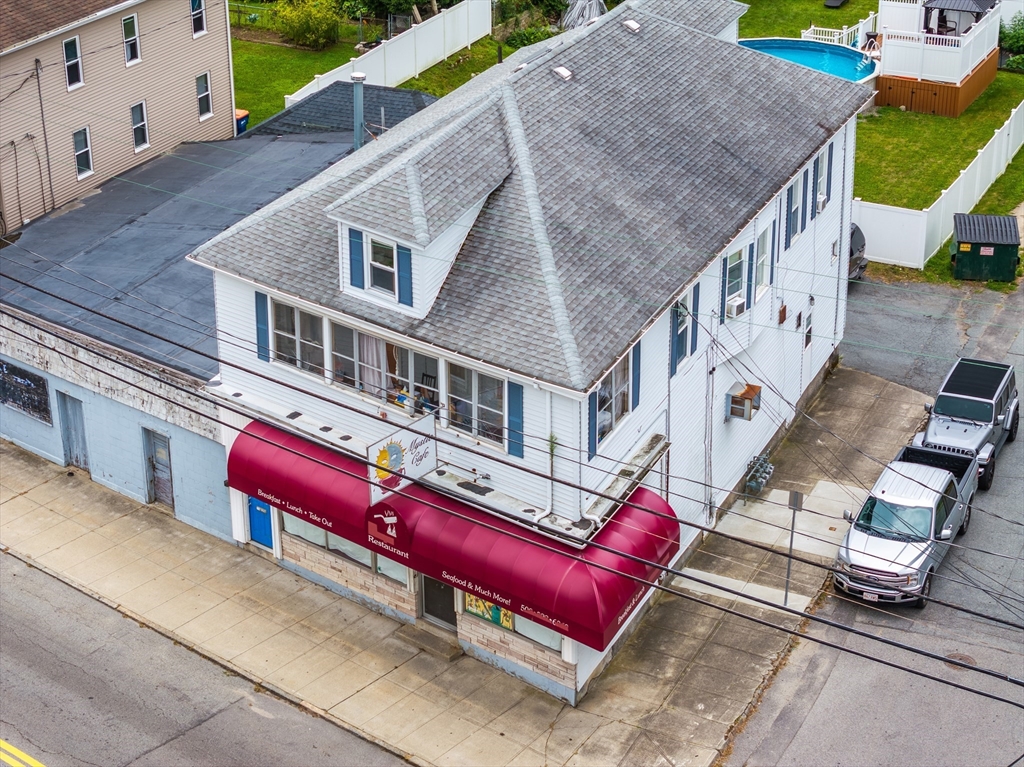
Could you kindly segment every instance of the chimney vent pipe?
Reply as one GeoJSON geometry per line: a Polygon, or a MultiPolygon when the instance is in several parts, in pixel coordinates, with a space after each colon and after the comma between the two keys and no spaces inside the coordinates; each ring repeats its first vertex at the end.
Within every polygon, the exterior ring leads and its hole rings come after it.
{"type": "Polygon", "coordinates": [[[354,131],[353,140],[353,149],[359,149],[363,144],[365,129],[363,99],[363,83],[366,78],[366,74],[359,72],[353,72],[351,75],[351,80],[353,84],[353,120],[354,131]]]}

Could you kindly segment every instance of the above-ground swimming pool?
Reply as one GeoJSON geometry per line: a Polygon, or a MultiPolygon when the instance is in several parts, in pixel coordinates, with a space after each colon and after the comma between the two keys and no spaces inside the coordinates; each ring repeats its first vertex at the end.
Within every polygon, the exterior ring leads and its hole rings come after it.
{"type": "Polygon", "coordinates": [[[839,45],[806,40],[775,38],[740,40],[741,46],[755,50],[851,81],[858,82],[867,80],[875,76],[877,67],[876,63],[856,49],[839,45]]]}

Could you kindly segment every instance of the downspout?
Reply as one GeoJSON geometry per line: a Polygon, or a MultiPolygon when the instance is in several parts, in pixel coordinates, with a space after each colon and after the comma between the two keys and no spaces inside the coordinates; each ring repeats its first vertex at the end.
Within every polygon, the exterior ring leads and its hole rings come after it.
{"type": "Polygon", "coordinates": [[[549,477],[546,508],[542,516],[538,516],[537,520],[553,512],[554,490],[555,474],[554,469],[555,451],[557,444],[555,437],[552,431],[552,423],[553,419],[552,414],[553,400],[551,390],[546,390],[546,432],[548,436],[549,450],[549,477]]]}
{"type": "MultiPolygon", "coordinates": [[[[51,210],[56,207],[52,181],[52,173],[46,126],[46,122],[43,107],[43,100],[41,92],[41,74],[42,66],[40,61],[37,57],[35,60],[35,74],[37,81],[37,90],[42,127],[43,138],[44,142],[44,149],[47,161],[47,173],[51,198],[51,210]]],[[[45,211],[45,193],[44,196],[44,213],[45,211]]]]}
{"type": "Polygon", "coordinates": [[[233,69],[233,55],[231,37],[230,12],[230,5],[226,1],[224,5],[225,9],[227,47],[227,58],[229,77],[229,84],[231,95],[231,105],[232,135],[235,136],[239,135],[237,130],[238,122],[236,118],[236,110],[237,110],[234,86],[233,69]]]}
{"type": "MultiPolygon", "coordinates": [[[[833,350],[838,347],[838,321],[840,294],[842,290],[842,284],[844,277],[842,267],[843,257],[845,253],[849,259],[850,244],[849,233],[850,227],[845,227],[846,196],[847,148],[849,143],[850,122],[843,131],[842,176],[841,184],[842,194],[840,210],[840,252],[837,259],[836,292],[836,298],[834,310],[833,341],[833,350]],[[842,248],[845,241],[847,243],[846,247],[842,248]]],[[[851,218],[852,216],[852,201],[851,203],[851,218]]]]}

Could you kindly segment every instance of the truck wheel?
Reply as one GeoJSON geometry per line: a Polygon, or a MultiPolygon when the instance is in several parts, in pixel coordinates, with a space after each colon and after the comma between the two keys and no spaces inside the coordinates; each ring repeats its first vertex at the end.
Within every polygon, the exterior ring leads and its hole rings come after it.
{"type": "Polygon", "coordinates": [[[973,499],[973,495],[967,505],[965,515],[962,523],[957,532],[957,536],[962,536],[967,532],[971,519],[973,499]]]}
{"type": "Polygon", "coordinates": [[[1012,442],[1016,440],[1020,417],[1019,406],[1014,415],[1014,419],[1007,437],[1007,441],[1012,442]]]}
{"type": "Polygon", "coordinates": [[[923,609],[927,603],[927,599],[930,595],[932,575],[929,571],[925,576],[921,592],[921,597],[912,603],[912,606],[917,609],[923,609]]]}
{"type": "Polygon", "coordinates": [[[984,468],[983,472],[979,480],[979,488],[986,491],[990,489],[993,482],[996,463],[994,457],[984,468]]]}

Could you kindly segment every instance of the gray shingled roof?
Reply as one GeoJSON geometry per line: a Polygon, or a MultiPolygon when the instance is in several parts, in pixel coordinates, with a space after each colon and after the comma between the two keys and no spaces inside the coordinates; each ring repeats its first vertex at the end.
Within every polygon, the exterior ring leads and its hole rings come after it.
{"type": "MultiPolygon", "coordinates": [[[[772,198],[790,178],[871,96],[870,89],[718,40],[647,9],[665,10],[664,0],[629,0],[590,26],[521,50],[311,181],[196,251],[197,260],[404,334],[530,376],[585,392],[642,331],[772,198]],[[426,174],[420,167],[420,188],[425,205],[468,204],[458,185],[477,166],[461,157],[487,156],[495,148],[504,153],[511,171],[489,197],[427,317],[417,320],[364,302],[324,275],[337,274],[338,234],[325,209],[380,231],[417,233],[407,176],[383,170],[445,153],[448,159],[426,174]],[[358,195],[339,203],[359,187],[394,191],[363,205],[358,195]],[[420,153],[426,142],[450,132],[442,148],[420,153]],[[574,75],[565,82],[551,71],[565,65],[574,75]],[[639,33],[629,32],[621,23],[627,17],[641,24],[639,33]],[[464,118],[477,111],[471,128],[464,118]]],[[[712,0],[678,6],[692,9],[710,19],[712,0]]],[[[720,2],[733,14],[736,3],[720,2]]]]}
{"type": "MultiPolygon", "coordinates": [[[[312,94],[250,129],[245,135],[271,135],[308,134],[324,132],[351,132],[353,128],[352,82],[336,82],[312,94]]],[[[383,109],[384,127],[392,127],[436,101],[436,97],[414,90],[365,84],[364,89],[364,119],[369,130],[375,135],[381,134],[381,115],[383,109]]]]}

